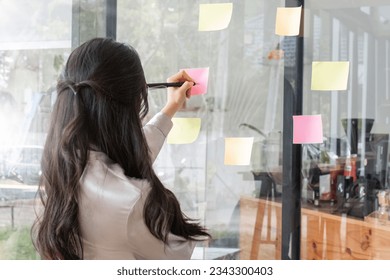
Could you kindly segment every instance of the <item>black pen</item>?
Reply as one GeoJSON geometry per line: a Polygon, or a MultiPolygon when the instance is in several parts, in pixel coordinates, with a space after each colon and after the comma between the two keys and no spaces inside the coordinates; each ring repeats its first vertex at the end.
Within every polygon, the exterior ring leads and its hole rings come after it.
{"type": "MultiPolygon", "coordinates": [[[[183,82],[173,82],[171,83],[149,83],[146,85],[150,88],[158,88],[175,87],[180,87],[185,83],[183,82]]],[[[196,83],[193,84],[196,85],[196,83]]]]}

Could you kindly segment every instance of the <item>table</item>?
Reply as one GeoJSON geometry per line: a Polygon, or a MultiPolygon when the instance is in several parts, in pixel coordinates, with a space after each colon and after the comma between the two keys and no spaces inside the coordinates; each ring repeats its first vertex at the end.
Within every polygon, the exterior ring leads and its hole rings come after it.
{"type": "Polygon", "coordinates": [[[229,248],[209,247],[195,247],[191,259],[194,260],[231,260],[238,259],[240,250],[239,248],[229,248]]]}

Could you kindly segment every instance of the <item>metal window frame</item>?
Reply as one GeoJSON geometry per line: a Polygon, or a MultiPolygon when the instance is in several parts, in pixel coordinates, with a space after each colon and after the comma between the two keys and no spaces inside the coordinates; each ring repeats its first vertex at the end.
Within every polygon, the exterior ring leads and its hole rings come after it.
{"type": "Polygon", "coordinates": [[[291,55],[296,64],[292,66],[285,66],[284,79],[283,120],[283,182],[282,205],[282,235],[281,258],[284,260],[296,260],[300,259],[301,226],[301,180],[302,150],[300,144],[293,144],[293,115],[302,115],[303,95],[303,25],[304,0],[285,0],[285,7],[297,7],[302,6],[302,11],[300,35],[292,37],[285,37],[289,44],[295,46],[295,53],[285,52],[285,55],[291,55]]]}
{"type": "Polygon", "coordinates": [[[72,0],[72,50],[85,41],[93,38],[94,37],[106,37],[116,39],[117,25],[117,0],[98,0],[94,1],[82,0],[72,0]]]}
{"type": "Polygon", "coordinates": [[[110,37],[111,38],[116,39],[117,31],[117,0],[106,0],[106,37],[110,37]]]}

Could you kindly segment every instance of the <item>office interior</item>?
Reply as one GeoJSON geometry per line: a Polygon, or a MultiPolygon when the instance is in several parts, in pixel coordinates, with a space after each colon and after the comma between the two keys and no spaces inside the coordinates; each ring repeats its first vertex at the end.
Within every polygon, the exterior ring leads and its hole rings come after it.
{"type": "MultiPolygon", "coordinates": [[[[271,0],[210,1],[148,0],[4,0],[0,5],[0,259],[40,259],[31,242],[30,229],[35,217],[36,192],[40,174],[40,161],[52,107],[56,98],[56,81],[72,49],[93,37],[110,37],[133,46],[139,53],[148,82],[161,82],[180,69],[195,68],[209,68],[207,93],[193,96],[176,115],[181,118],[197,118],[201,120],[199,135],[191,144],[165,144],[155,164],[155,170],[165,185],[174,192],[186,214],[197,219],[208,228],[213,238],[196,246],[192,259],[246,259],[377,260],[390,259],[390,146],[390,0],[271,0]],[[349,69],[345,88],[319,90],[312,87],[314,62],[348,62],[349,69]],[[198,31],[200,4],[232,3],[233,10],[228,26],[220,30],[198,31]],[[321,116],[322,134],[321,143],[294,143],[294,116],[321,116]],[[299,35],[280,35],[275,33],[276,14],[279,7],[301,7],[299,35]],[[224,161],[227,138],[253,138],[250,160],[245,164],[228,164],[224,161]]],[[[166,100],[166,89],[149,90],[150,116],[158,112],[166,100]]],[[[325,75],[321,77],[327,83],[335,82],[325,75]]]]}

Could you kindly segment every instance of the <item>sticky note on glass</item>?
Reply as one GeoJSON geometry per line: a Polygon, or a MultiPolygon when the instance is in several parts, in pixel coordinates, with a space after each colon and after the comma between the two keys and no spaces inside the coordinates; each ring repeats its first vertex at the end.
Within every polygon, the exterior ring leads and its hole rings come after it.
{"type": "Polygon", "coordinates": [[[308,144],[323,143],[323,136],[322,119],[321,115],[301,115],[297,116],[293,116],[293,144],[308,144]]]}
{"type": "Polygon", "coordinates": [[[349,61],[314,61],[312,63],[312,67],[311,90],[346,90],[348,81],[349,71],[349,61]]]}
{"type": "Polygon", "coordinates": [[[245,137],[241,138],[225,138],[225,144],[224,165],[249,165],[250,163],[251,156],[254,138],[252,137],[245,137]]]}
{"type": "Polygon", "coordinates": [[[301,15],[302,7],[279,7],[278,6],[276,15],[275,32],[277,35],[286,36],[294,36],[299,35],[300,29],[301,15]]]}
{"type": "Polygon", "coordinates": [[[194,80],[196,84],[191,88],[191,95],[201,95],[207,93],[209,74],[209,68],[192,68],[190,69],[184,69],[190,77],[194,80]]]}
{"type": "Polygon", "coordinates": [[[219,3],[215,4],[200,4],[199,9],[199,20],[198,31],[214,31],[221,30],[227,28],[230,22],[232,15],[233,7],[233,3],[219,3]]]}
{"type": "Polygon", "coordinates": [[[172,118],[173,126],[172,130],[170,132],[167,137],[167,144],[189,144],[194,142],[198,138],[200,130],[201,124],[201,118],[172,118]]]}

